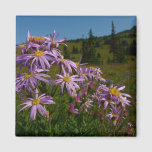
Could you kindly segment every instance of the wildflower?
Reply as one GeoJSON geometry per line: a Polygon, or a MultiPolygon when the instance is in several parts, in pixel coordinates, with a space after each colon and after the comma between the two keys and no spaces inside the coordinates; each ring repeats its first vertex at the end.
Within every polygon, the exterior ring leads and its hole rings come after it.
{"type": "Polygon", "coordinates": [[[29,46],[25,44],[21,44],[21,45],[16,46],[16,48],[20,48],[22,51],[22,55],[23,53],[24,55],[25,51],[26,53],[29,48],[29,46]]]}
{"type": "Polygon", "coordinates": [[[89,89],[85,88],[82,90],[82,95],[88,96],[87,95],[87,90],[89,89]]]}
{"type": "Polygon", "coordinates": [[[101,100],[104,101],[104,111],[110,103],[110,105],[113,104],[114,104],[114,102],[110,95],[108,94],[104,96],[101,100]]]}
{"type": "Polygon", "coordinates": [[[44,71],[48,70],[46,69],[46,65],[48,69],[49,68],[51,67],[51,63],[50,65],[49,61],[54,61],[53,58],[50,57],[50,53],[49,53],[46,51],[42,52],[44,51],[37,50],[35,53],[31,54],[24,54],[17,56],[16,60],[19,61],[23,61],[26,63],[23,65],[27,66],[25,65],[29,62],[28,61],[32,60],[31,63],[30,68],[31,66],[31,70],[33,69],[33,65],[35,65],[41,67],[44,71]]]}
{"type": "Polygon", "coordinates": [[[127,106],[126,105],[130,106],[130,102],[129,99],[128,101],[126,97],[120,97],[118,101],[122,104],[123,107],[127,106]]]}
{"type": "Polygon", "coordinates": [[[97,80],[98,77],[101,77],[102,71],[101,73],[101,69],[99,68],[90,67],[89,70],[90,68],[90,76],[89,74],[90,78],[95,78],[97,80]]]}
{"type": "Polygon", "coordinates": [[[133,127],[133,124],[130,122],[128,122],[128,126],[131,127],[133,127]]]}
{"type": "Polygon", "coordinates": [[[95,92],[92,96],[93,99],[97,102],[98,106],[99,109],[101,107],[101,103],[102,99],[100,95],[99,96],[98,92],[95,92]]]}
{"type": "Polygon", "coordinates": [[[70,74],[71,72],[72,74],[72,67],[75,71],[77,68],[76,64],[72,61],[67,59],[64,59],[63,55],[62,57],[61,55],[58,59],[58,63],[56,64],[61,64],[62,69],[65,68],[67,68],[70,74]]]}
{"type": "Polygon", "coordinates": [[[106,82],[106,80],[101,76],[97,77],[95,77],[95,79],[101,81],[102,82],[106,82]]]}
{"type": "Polygon", "coordinates": [[[55,85],[59,83],[62,83],[61,87],[61,91],[63,95],[63,91],[64,85],[65,85],[69,95],[72,95],[71,91],[74,92],[76,92],[76,90],[80,89],[79,85],[76,83],[75,82],[83,81],[83,79],[79,78],[78,75],[76,75],[70,76],[68,72],[67,74],[63,68],[63,75],[61,75],[57,74],[57,75],[59,78],[59,79],[55,81],[55,85]]]}
{"type": "Polygon", "coordinates": [[[131,99],[131,96],[127,94],[119,92],[125,88],[125,86],[123,86],[119,88],[118,89],[116,85],[115,88],[112,84],[109,90],[109,93],[112,95],[110,96],[123,98],[125,96],[126,97],[130,97],[131,99]]]}
{"type": "Polygon", "coordinates": [[[73,92],[72,95],[74,98],[77,104],[78,104],[82,101],[80,99],[82,95],[80,91],[78,94],[75,92],[73,92]]]}
{"type": "Polygon", "coordinates": [[[28,34],[27,38],[26,43],[28,47],[29,48],[33,47],[37,48],[41,48],[44,47],[45,43],[45,39],[44,38],[39,36],[40,37],[36,36],[31,36],[29,31],[28,30],[28,34]]]}
{"type": "Polygon", "coordinates": [[[87,108],[89,108],[94,105],[91,104],[93,101],[89,99],[86,101],[84,102],[86,103],[83,103],[81,108],[84,108],[87,113],[87,108]]]}
{"type": "Polygon", "coordinates": [[[72,113],[79,114],[78,109],[74,109],[74,104],[69,104],[69,112],[72,113]]]}
{"type": "Polygon", "coordinates": [[[129,110],[125,110],[125,116],[128,116],[129,114],[129,110]]]}
{"type": "Polygon", "coordinates": [[[90,88],[92,88],[94,86],[95,82],[94,81],[90,81],[89,84],[90,88]]]}
{"type": "Polygon", "coordinates": [[[23,73],[18,75],[16,79],[16,88],[17,92],[20,92],[23,88],[24,87],[25,87],[27,91],[32,92],[34,91],[32,89],[36,88],[34,87],[36,86],[40,85],[39,84],[37,80],[40,80],[44,82],[48,83],[50,82],[46,79],[42,77],[47,77],[49,78],[50,76],[39,72],[37,72],[42,70],[34,70],[36,71],[32,71],[28,73],[23,73]]]}
{"type": "Polygon", "coordinates": [[[33,121],[34,119],[35,121],[37,110],[41,116],[46,117],[46,116],[49,117],[48,113],[45,107],[41,106],[44,104],[55,104],[55,102],[51,99],[54,99],[50,96],[45,96],[47,95],[43,94],[39,96],[38,95],[38,91],[37,88],[35,92],[35,96],[34,100],[33,98],[26,98],[28,99],[24,101],[20,101],[23,103],[18,106],[24,105],[25,106],[18,111],[19,112],[20,112],[26,108],[28,108],[32,107],[31,110],[30,117],[33,121]]]}
{"type": "Polygon", "coordinates": [[[113,117],[114,119],[113,124],[116,125],[117,121],[119,118],[120,114],[122,110],[118,107],[111,105],[112,109],[111,107],[111,112],[105,116],[108,117],[109,117],[110,121],[113,117]]]}
{"type": "Polygon", "coordinates": [[[88,79],[87,75],[89,75],[89,73],[90,69],[85,67],[80,67],[78,71],[78,75],[82,78],[87,81],[88,79]]]}
{"type": "Polygon", "coordinates": [[[65,37],[61,39],[57,40],[56,40],[58,36],[55,37],[55,35],[56,31],[54,30],[52,38],[49,34],[49,37],[44,37],[47,41],[49,51],[50,49],[51,48],[56,47],[57,49],[60,44],[65,44],[63,45],[68,46],[64,43],[61,43],[67,38],[65,37]]]}
{"type": "Polygon", "coordinates": [[[79,62],[75,62],[76,65],[79,69],[80,66],[88,64],[89,63],[81,63],[82,58],[81,56],[79,62]]]}
{"type": "Polygon", "coordinates": [[[100,68],[94,68],[93,71],[94,76],[97,76],[98,77],[102,74],[104,73],[102,73],[100,68]]]}

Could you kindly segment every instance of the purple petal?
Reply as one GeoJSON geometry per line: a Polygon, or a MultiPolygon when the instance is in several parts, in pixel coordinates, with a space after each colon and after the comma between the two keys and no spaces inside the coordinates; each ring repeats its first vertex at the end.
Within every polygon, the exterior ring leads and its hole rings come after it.
{"type": "Polygon", "coordinates": [[[36,115],[37,111],[37,106],[35,105],[33,105],[31,110],[30,117],[32,120],[35,120],[36,115]]]}

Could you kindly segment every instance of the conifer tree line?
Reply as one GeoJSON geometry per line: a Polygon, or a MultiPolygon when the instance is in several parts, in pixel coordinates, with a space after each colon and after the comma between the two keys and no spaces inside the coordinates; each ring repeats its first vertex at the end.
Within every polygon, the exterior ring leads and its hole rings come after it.
{"type": "MultiPolygon", "coordinates": [[[[74,54],[80,54],[81,52],[82,58],[82,62],[93,63],[103,63],[102,52],[104,44],[109,46],[109,53],[113,56],[111,57],[107,56],[107,63],[122,63],[127,61],[127,56],[136,56],[136,27],[134,27],[130,30],[132,30],[130,33],[125,35],[125,33],[124,32],[123,36],[116,34],[116,28],[113,21],[112,20],[111,27],[111,35],[109,36],[95,37],[93,34],[92,29],[89,30],[89,37],[85,39],[83,35],[83,37],[82,39],[78,39],[74,41],[77,42],[81,42],[81,47],[79,50],[76,45],[72,47],[72,49],[71,53],[74,54]],[[129,42],[131,40],[130,44],[125,38],[128,38],[129,42]],[[97,48],[99,48],[98,50],[97,52],[97,48]],[[102,40],[102,44],[101,42],[102,40]]],[[[63,49],[66,58],[70,58],[70,53],[66,47],[64,47],[63,49]]]]}
{"type": "Polygon", "coordinates": [[[89,33],[89,37],[87,41],[86,40],[82,42],[82,47],[81,51],[82,55],[82,62],[96,63],[100,57],[100,56],[99,52],[97,55],[95,48],[96,46],[95,37],[93,36],[92,29],[90,29],[89,33]]]}

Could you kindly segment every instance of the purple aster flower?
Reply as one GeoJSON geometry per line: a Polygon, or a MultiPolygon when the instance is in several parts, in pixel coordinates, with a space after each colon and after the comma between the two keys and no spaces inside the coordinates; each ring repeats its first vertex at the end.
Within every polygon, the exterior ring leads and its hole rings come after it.
{"type": "Polygon", "coordinates": [[[118,86],[115,86],[111,85],[109,91],[111,95],[111,96],[115,97],[124,98],[124,95],[126,97],[130,97],[131,99],[131,96],[127,94],[119,92],[125,88],[125,86],[123,86],[119,88],[116,87],[118,86]]]}
{"type": "Polygon", "coordinates": [[[29,48],[33,47],[37,48],[41,48],[45,46],[45,38],[38,36],[40,37],[35,36],[31,36],[29,30],[28,31],[28,35],[26,41],[26,43],[28,47],[29,48]]]}
{"type": "Polygon", "coordinates": [[[87,113],[87,109],[91,107],[92,106],[94,106],[90,103],[94,102],[92,100],[88,99],[84,104],[83,103],[81,108],[84,108],[87,113]]]}
{"type": "Polygon", "coordinates": [[[33,92],[33,89],[40,84],[38,82],[37,80],[40,80],[44,82],[49,83],[49,80],[48,80],[42,77],[48,77],[48,78],[51,76],[42,73],[38,73],[42,70],[34,70],[36,71],[32,71],[28,73],[23,73],[18,75],[16,79],[16,91],[19,92],[25,87],[28,92],[33,92]]]}
{"type": "Polygon", "coordinates": [[[87,96],[87,93],[88,89],[87,88],[83,88],[82,93],[82,97],[83,95],[87,96]]]}
{"type": "Polygon", "coordinates": [[[100,68],[94,68],[93,70],[93,74],[99,77],[99,76],[103,74],[104,73],[102,73],[100,68]]]}
{"type": "Polygon", "coordinates": [[[101,106],[102,96],[97,93],[99,92],[95,92],[91,97],[96,101],[97,101],[98,107],[99,109],[101,106]]]}
{"type": "Polygon", "coordinates": [[[127,106],[131,106],[130,103],[129,99],[128,101],[126,97],[122,97],[117,100],[123,105],[121,106],[125,107],[127,104],[127,106]]]}
{"type": "Polygon", "coordinates": [[[76,67],[80,67],[80,66],[88,64],[89,63],[81,63],[82,58],[81,56],[79,62],[75,62],[75,64],[78,66],[76,67]]]}
{"type": "Polygon", "coordinates": [[[76,90],[80,89],[79,85],[75,82],[83,81],[83,79],[79,78],[78,75],[76,75],[70,76],[69,73],[66,73],[63,67],[63,75],[61,75],[57,74],[57,75],[59,78],[59,79],[55,81],[55,85],[59,83],[62,83],[61,87],[61,91],[63,95],[63,91],[64,85],[65,85],[69,95],[72,95],[71,90],[72,92],[76,92],[76,90]]]}
{"type": "Polygon", "coordinates": [[[69,112],[72,113],[79,114],[78,109],[74,109],[74,104],[69,104],[69,112]]]}
{"type": "Polygon", "coordinates": [[[99,91],[105,92],[109,92],[109,89],[106,85],[100,84],[98,88],[97,87],[97,91],[98,91],[101,92],[99,91]]]}
{"type": "Polygon", "coordinates": [[[22,44],[15,47],[18,48],[22,50],[22,55],[23,53],[24,55],[25,51],[26,53],[29,48],[29,46],[25,44],[22,44]]]}
{"type": "Polygon", "coordinates": [[[96,83],[94,81],[90,81],[89,85],[91,89],[94,85],[96,83]]]}
{"type": "Polygon", "coordinates": [[[54,47],[59,48],[57,47],[61,44],[65,44],[63,45],[68,46],[64,43],[61,43],[67,38],[65,37],[61,39],[57,40],[56,40],[58,36],[58,34],[55,38],[55,35],[56,31],[54,30],[52,38],[49,34],[49,37],[43,37],[47,40],[48,46],[48,48],[49,50],[54,47]]]}
{"type": "Polygon", "coordinates": [[[60,56],[58,59],[58,63],[56,64],[61,64],[62,69],[65,68],[63,69],[67,68],[70,73],[72,73],[72,67],[76,72],[77,67],[75,63],[73,61],[66,59],[65,60],[63,56],[60,56]]]}
{"type": "Polygon", "coordinates": [[[49,61],[53,61],[52,62],[56,60],[52,57],[49,55],[53,55],[51,54],[47,51],[43,51],[45,52],[38,50],[34,53],[32,54],[24,54],[17,56],[16,60],[19,61],[24,61],[24,63],[25,67],[27,63],[31,60],[32,60],[31,63],[30,67],[32,71],[34,65],[39,66],[37,67],[41,67],[44,71],[48,70],[46,68],[46,65],[48,69],[49,68],[51,67],[51,63],[50,65],[49,61]]]}
{"type": "Polygon", "coordinates": [[[78,70],[78,75],[82,78],[87,81],[88,79],[87,75],[88,77],[90,70],[91,69],[84,67],[80,67],[78,70]]]}
{"type": "Polygon", "coordinates": [[[41,106],[44,104],[44,105],[47,104],[55,104],[55,102],[51,99],[54,99],[50,96],[46,96],[45,93],[39,96],[38,95],[38,90],[36,89],[35,97],[34,99],[32,98],[26,98],[28,99],[24,101],[20,101],[23,103],[18,106],[24,105],[25,106],[18,111],[19,112],[20,112],[26,108],[28,108],[32,107],[31,110],[30,117],[33,121],[34,119],[35,121],[37,110],[41,116],[46,117],[48,118],[49,116],[48,112],[45,107],[41,106]]]}
{"type": "Polygon", "coordinates": [[[78,103],[83,102],[79,99],[83,96],[82,95],[80,91],[78,94],[75,92],[73,92],[72,95],[74,98],[77,104],[80,104],[78,103]]]}
{"type": "Polygon", "coordinates": [[[110,121],[113,117],[114,119],[113,124],[116,125],[117,121],[119,118],[120,114],[122,110],[118,107],[115,106],[117,105],[111,105],[112,109],[111,107],[111,112],[105,116],[108,117],[109,117],[110,121]]]}
{"type": "Polygon", "coordinates": [[[107,81],[101,76],[96,76],[95,78],[98,82],[98,80],[105,83],[107,81]]]}

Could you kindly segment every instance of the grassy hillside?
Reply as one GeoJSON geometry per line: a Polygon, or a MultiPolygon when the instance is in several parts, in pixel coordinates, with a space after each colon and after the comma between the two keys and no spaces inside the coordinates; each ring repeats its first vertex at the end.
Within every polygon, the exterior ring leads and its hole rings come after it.
{"type": "MultiPolygon", "coordinates": [[[[111,37],[110,35],[108,36],[98,37],[94,37],[95,41],[95,50],[96,54],[99,53],[101,57],[100,58],[101,63],[104,64],[108,63],[112,58],[113,57],[112,53],[109,52],[110,48],[111,37]]],[[[116,41],[120,41],[121,45],[122,48],[127,51],[130,47],[134,40],[135,42],[136,40],[136,28],[135,26],[129,30],[126,30],[122,32],[117,33],[116,36],[116,41]]],[[[87,41],[87,39],[79,39],[75,40],[69,40],[64,42],[68,45],[68,53],[70,53],[71,60],[78,61],[82,55],[81,48],[82,50],[82,43],[83,41],[87,41]],[[72,53],[72,48],[75,47],[78,49],[78,53],[72,53]]],[[[131,59],[135,60],[135,57],[132,57],[128,55],[125,56],[126,60],[131,59]]],[[[63,45],[62,47],[61,45],[59,49],[63,50],[63,45]]]]}

